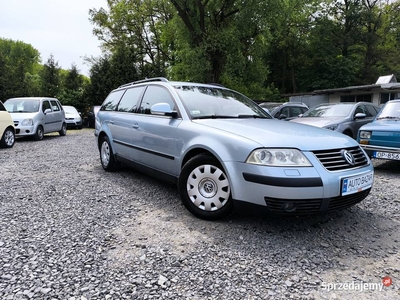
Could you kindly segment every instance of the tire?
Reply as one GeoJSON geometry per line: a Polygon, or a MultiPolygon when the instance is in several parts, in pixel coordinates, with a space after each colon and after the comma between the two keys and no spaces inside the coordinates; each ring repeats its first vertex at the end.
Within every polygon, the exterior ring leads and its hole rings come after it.
{"type": "Polygon", "coordinates": [[[4,148],[12,148],[15,142],[15,134],[13,129],[11,128],[6,128],[0,141],[0,146],[4,148]]]}
{"type": "Polygon", "coordinates": [[[206,154],[201,154],[192,158],[184,165],[179,179],[178,186],[181,199],[185,207],[194,215],[199,218],[207,220],[216,220],[224,218],[233,213],[233,202],[231,194],[230,182],[218,160],[211,156],[206,154]]]}
{"type": "Polygon", "coordinates": [[[60,136],[65,136],[67,131],[67,127],[65,123],[63,123],[61,130],[58,132],[60,136]]]}
{"type": "Polygon", "coordinates": [[[36,133],[34,135],[34,139],[38,141],[42,140],[44,136],[44,131],[42,126],[40,124],[37,128],[36,133]]]}
{"type": "Polygon", "coordinates": [[[118,169],[119,165],[115,160],[113,152],[111,145],[107,136],[103,136],[99,145],[100,157],[100,159],[103,169],[107,171],[114,171],[118,169]]]}

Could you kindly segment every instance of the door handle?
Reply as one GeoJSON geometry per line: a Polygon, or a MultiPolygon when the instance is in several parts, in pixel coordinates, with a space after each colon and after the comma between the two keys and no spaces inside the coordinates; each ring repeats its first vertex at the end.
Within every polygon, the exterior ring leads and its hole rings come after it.
{"type": "Polygon", "coordinates": [[[138,123],[136,123],[132,125],[132,128],[136,128],[135,129],[139,128],[139,127],[138,123]]]}
{"type": "Polygon", "coordinates": [[[109,121],[110,124],[114,124],[114,121],[112,120],[109,121]]]}

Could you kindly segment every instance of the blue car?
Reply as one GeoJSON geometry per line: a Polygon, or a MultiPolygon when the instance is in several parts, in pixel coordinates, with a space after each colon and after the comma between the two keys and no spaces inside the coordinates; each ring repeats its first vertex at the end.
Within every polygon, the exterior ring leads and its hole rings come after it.
{"type": "Polygon", "coordinates": [[[358,142],[371,158],[394,160],[400,160],[400,99],[392,100],[386,103],[381,110],[372,123],[367,124],[361,127],[358,133],[358,142]]]}
{"type": "MultiPolygon", "coordinates": [[[[164,78],[152,78],[125,84],[110,92],[97,114],[95,122],[95,134],[102,167],[106,171],[115,171],[121,165],[129,166],[177,186],[182,202],[192,214],[202,219],[215,220],[230,215],[233,211],[240,212],[247,210],[283,215],[299,215],[323,213],[348,208],[367,197],[373,184],[373,164],[355,140],[340,133],[311,126],[273,119],[257,104],[242,94],[219,85],[170,81],[164,78]]],[[[167,198],[164,205],[169,205],[167,198]]],[[[132,187],[126,185],[127,191],[132,187]]]]}

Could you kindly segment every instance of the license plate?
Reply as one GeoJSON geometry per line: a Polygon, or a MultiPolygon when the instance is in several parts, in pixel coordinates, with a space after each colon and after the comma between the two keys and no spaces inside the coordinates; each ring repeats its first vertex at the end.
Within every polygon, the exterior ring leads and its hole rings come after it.
{"type": "Polygon", "coordinates": [[[342,196],[343,196],[363,191],[371,187],[373,182],[373,172],[368,173],[357,176],[342,179],[342,196]]]}
{"type": "Polygon", "coordinates": [[[400,155],[399,153],[395,153],[383,152],[375,151],[373,155],[374,158],[388,159],[391,160],[400,160],[400,155]]]}

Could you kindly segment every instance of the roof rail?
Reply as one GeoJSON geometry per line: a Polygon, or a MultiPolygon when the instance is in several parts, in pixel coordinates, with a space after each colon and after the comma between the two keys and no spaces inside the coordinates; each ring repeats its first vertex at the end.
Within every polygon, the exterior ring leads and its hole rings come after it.
{"type": "Polygon", "coordinates": [[[123,87],[137,84],[147,82],[160,81],[164,82],[168,82],[168,80],[166,78],[162,77],[156,77],[154,78],[148,78],[141,80],[136,81],[125,84],[122,85],[117,88],[119,88],[123,87]]]}

